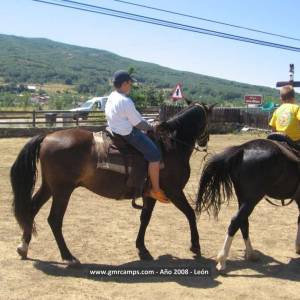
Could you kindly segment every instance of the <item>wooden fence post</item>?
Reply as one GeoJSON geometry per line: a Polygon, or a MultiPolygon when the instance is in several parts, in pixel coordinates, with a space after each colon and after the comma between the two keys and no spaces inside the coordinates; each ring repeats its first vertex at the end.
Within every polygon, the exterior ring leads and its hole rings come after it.
{"type": "Polygon", "coordinates": [[[35,127],[36,127],[36,112],[34,109],[33,111],[32,114],[33,112],[32,121],[32,126],[35,127]]]}

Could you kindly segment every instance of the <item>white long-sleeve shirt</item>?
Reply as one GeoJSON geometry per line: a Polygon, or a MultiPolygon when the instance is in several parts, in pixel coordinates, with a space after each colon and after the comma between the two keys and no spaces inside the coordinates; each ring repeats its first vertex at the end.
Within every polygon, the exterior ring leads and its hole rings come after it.
{"type": "Polygon", "coordinates": [[[109,96],[106,104],[105,111],[106,118],[109,126],[112,131],[118,134],[122,135],[126,135],[130,134],[134,126],[140,123],[143,119],[140,113],[137,111],[133,102],[130,98],[123,94],[117,91],[113,91],[109,96]]]}

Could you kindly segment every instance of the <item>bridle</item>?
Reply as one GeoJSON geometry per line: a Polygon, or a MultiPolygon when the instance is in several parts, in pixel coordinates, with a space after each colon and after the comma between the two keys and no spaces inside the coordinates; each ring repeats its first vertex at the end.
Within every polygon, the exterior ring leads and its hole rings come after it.
{"type": "Polygon", "coordinates": [[[207,146],[203,147],[202,147],[198,145],[203,143],[203,142],[208,140],[209,133],[208,131],[207,114],[205,108],[202,107],[204,106],[199,104],[197,105],[201,106],[204,112],[205,118],[205,123],[202,129],[202,132],[199,137],[197,137],[196,141],[196,145],[190,144],[183,141],[174,137],[170,137],[170,139],[176,142],[191,148],[193,148],[193,150],[195,150],[199,152],[207,152],[207,146]]]}
{"type": "Polygon", "coordinates": [[[202,150],[202,147],[201,149],[199,145],[193,145],[182,141],[182,140],[172,137],[170,137],[170,139],[185,146],[192,148],[197,151],[202,152],[202,151],[207,152],[207,148],[205,147],[204,146],[202,150]]]}

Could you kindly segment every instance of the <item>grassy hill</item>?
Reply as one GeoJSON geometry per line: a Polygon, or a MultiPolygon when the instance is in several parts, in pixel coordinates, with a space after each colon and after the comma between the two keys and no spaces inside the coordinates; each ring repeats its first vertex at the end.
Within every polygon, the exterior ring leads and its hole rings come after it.
{"type": "Polygon", "coordinates": [[[109,79],[114,71],[118,69],[127,69],[131,67],[135,69],[135,76],[138,80],[146,85],[151,85],[159,89],[167,90],[173,88],[177,82],[183,83],[184,93],[192,99],[208,102],[218,102],[238,104],[242,102],[245,94],[263,94],[266,99],[278,99],[278,91],[274,89],[235,82],[188,72],[179,71],[153,64],[122,57],[106,51],[70,45],[39,38],[27,38],[4,35],[0,35],[0,86],[12,84],[58,84],[70,87],[80,93],[104,94],[111,89],[109,79]]]}

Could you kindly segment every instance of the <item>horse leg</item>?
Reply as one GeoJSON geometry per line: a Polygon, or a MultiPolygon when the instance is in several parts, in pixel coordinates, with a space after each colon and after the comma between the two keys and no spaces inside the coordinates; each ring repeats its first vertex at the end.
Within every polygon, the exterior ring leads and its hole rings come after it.
{"type": "MultiPolygon", "coordinates": [[[[245,245],[245,259],[251,261],[256,261],[258,258],[252,246],[249,235],[249,219],[247,218],[241,222],[241,224],[240,228],[243,238],[245,245]]],[[[241,204],[242,204],[240,200],[241,196],[239,198],[238,196],[239,209],[241,208],[241,204]]],[[[238,189],[236,189],[237,195],[238,193],[238,189]]]]}
{"type": "Polygon", "coordinates": [[[299,213],[298,218],[298,220],[297,225],[298,223],[297,233],[296,237],[295,246],[296,253],[300,255],[300,200],[296,199],[296,201],[298,208],[299,213]]]}
{"type": "MultiPolygon", "coordinates": [[[[243,202],[237,214],[232,218],[231,223],[228,228],[228,233],[226,238],[222,249],[219,253],[217,257],[217,269],[220,271],[224,271],[226,267],[226,260],[229,254],[230,249],[233,239],[234,236],[237,231],[248,218],[257,203],[258,202],[243,202]]],[[[249,246],[249,241],[248,244],[249,246]]]]}
{"type": "Polygon", "coordinates": [[[146,198],[143,198],[143,203],[144,203],[140,218],[140,226],[138,234],[136,241],[136,247],[138,250],[138,254],[141,260],[152,260],[153,258],[149,251],[147,249],[144,242],[145,234],[146,230],[151,218],[154,207],[156,202],[154,199],[148,197],[144,197],[146,198]]]}
{"type": "Polygon", "coordinates": [[[242,221],[240,229],[242,234],[245,245],[245,259],[249,260],[250,261],[257,261],[258,259],[257,253],[254,250],[252,246],[251,241],[249,235],[249,222],[248,217],[246,220],[242,221]]]}
{"type": "Polygon", "coordinates": [[[183,191],[178,192],[180,193],[173,194],[171,198],[174,205],[185,215],[188,220],[190,228],[191,236],[191,244],[190,251],[196,254],[196,255],[201,256],[201,250],[199,240],[199,236],[197,227],[196,222],[195,212],[194,211],[188,202],[185,195],[183,191]]]}
{"type": "Polygon", "coordinates": [[[32,219],[30,220],[31,224],[31,226],[27,227],[24,229],[21,242],[17,248],[17,249],[18,254],[24,259],[28,257],[27,256],[29,244],[31,240],[32,234],[33,229],[34,231],[33,225],[34,219],[37,214],[41,208],[49,199],[51,195],[51,193],[47,185],[43,183],[39,189],[35,194],[33,197],[32,202],[32,219]]]}
{"type": "Polygon", "coordinates": [[[48,219],[48,222],[54,235],[56,241],[59,248],[62,259],[70,266],[77,265],[81,263],[74,257],[69,250],[66,244],[63,236],[62,231],[63,218],[68,205],[69,199],[73,190],[72,188],[68,190],[64,187],[60,187],[53,195],[53,200],[50,212],[48,219]]]}
{"type": "MultiPolygon", "coordinates": [[[[298,221],[298,226],[296,240],[295,246],[296,248],[296,253],[300,255],[300,214],[299,212],[298,221]]],[[[299,210],[300,212],[300,209],[299,210]]]]}

